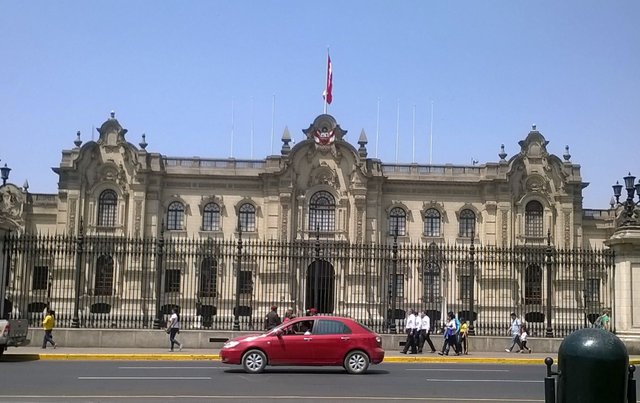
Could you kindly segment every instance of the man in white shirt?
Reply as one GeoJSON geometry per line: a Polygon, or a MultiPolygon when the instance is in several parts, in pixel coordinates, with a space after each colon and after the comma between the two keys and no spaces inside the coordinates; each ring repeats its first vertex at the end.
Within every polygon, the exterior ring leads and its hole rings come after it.
{"type": "Polygon", "coordinates": [[[411,349],[410,354],[417,354],[416,337],[415,333],[416,329],[416,320],[417,318],[413,309],[409,309],[408,312],[409,314],[405,322],[405,332],[407,336],[404,348],[401,353],[406,355],[410,347],[411,349]]]}
{"type": "Polygon", "coordinates": [[[419,319],[421,322],[419,337],[418,349],[418,353],[423,353],[423,347],[426,341],[431,349],[431,353],[435,353],[436,350],[430,337],[430,319],[426,312],[427,311],[421,311],[419,315],[419,319]]]}

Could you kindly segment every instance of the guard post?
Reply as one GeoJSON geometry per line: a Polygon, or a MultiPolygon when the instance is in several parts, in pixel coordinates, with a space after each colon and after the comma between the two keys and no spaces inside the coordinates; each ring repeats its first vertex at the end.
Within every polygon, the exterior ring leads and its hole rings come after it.
{"type": "Polygon", "coordinates": [[[628,400],[628,381],[630,377],[628,352],[623,342],[614,334],[602,329],[592,328],[586,328],[575,331],[565,338],[558,351],[558,386],[557,403],[635,403],[635,400],[628,400]]]}

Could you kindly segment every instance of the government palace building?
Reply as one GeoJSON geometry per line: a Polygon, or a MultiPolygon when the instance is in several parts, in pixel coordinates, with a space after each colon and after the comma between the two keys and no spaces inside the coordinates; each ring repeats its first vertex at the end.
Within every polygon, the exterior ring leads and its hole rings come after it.
{"type": "Polygon", "coordinates": [[[145,140],[135,145],[113,112],[99,128],[97,141],[82,142],[79,133],[73,148],[62,151],[61,164],[53,169],[59,177],[57,194],[35,193],[7,182],[1,189],[0,227],[6,232],[4,255],[7,283],[5,311],[15,316],[40,315],[44,306],[55,306],[62,322],[72,326],[146,327],[179,306],[188,328],[229,328],[234,320],[245,328],[257,328],[272,304],[302,312],[314,306],[322,313],[353,316],[382,332],[401,323],[409,308],[427,310],[437,322],[449,309],[466,320],[473,320],[479,333],[503,335],[511,311],[519,314],[541,336],[550,325],[558,335],[592,321],[603,309],[614,307],[613,257],[606,243],[615,235],[620,207],[589,211],[582,206],[582,190],[588,185],[566,147],[562,156],[552,154],[545,137],[534,125],[528,133],[514,134],[520,151],[511,157],[497,144],[497,161],[469,165],[393,164],[369,157],[366,132],[353,136],[330,114],[319,115],[302,131],[307,137],[293,145],[288,130],[283,131],[280,153],[261,159],[170,157],[149,148],[145,140]]]}

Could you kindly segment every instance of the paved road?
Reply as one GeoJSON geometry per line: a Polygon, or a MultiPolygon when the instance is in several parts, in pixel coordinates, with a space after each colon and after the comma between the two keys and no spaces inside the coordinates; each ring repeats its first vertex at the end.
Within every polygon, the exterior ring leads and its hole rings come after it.
{"type": "Polygon", "coordinates": [[[544,401],[543,379],[545,371],[544,366],[526,365],[432,364],[413,363],[383,364],[373,367],[368,374],[360,376],[347,375],[342,368],[268,368],[265,373],[258,375],[247,375],[236,367],[223,365],[217,361],[26,361],[0,363],[2,373],[0,402],[165,402],[199,402],[204,401],[227,402],[303,401],[314,402],[393,401],[460,402],[509,402],[516,403],[544,401]]]}

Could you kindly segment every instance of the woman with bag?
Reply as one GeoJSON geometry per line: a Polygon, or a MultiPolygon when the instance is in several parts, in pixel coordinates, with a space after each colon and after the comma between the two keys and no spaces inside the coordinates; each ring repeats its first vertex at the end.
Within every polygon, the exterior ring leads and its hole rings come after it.
{"type": "Polygon", "coordinates": [[[179,333],[180,327],[180,317],[177,308],[173,308],[166,331],[169,335],[170,347],[170,351],[173,352],[174,350],[174,345],[178,345],[178,350],[182,352],[183,344],[176,340],[175,336],[179,333]]]}

